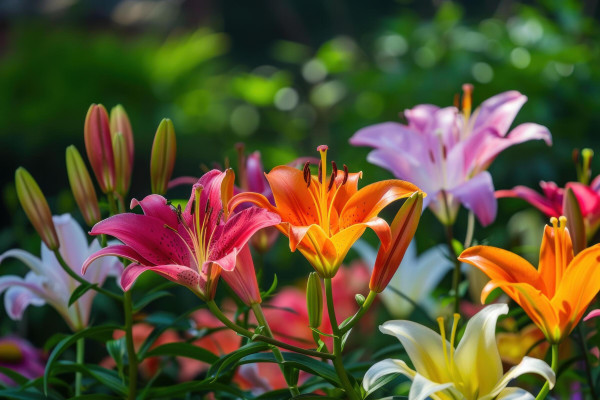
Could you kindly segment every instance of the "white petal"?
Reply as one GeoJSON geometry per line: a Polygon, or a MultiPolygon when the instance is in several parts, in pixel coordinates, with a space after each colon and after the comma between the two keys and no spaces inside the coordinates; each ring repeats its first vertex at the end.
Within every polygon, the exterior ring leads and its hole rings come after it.
{"type": "Polygon", "coordinates": [[[35,292],[24,286],[12,286],[6,291],[5,298],[5,308],[8,315],[12,320],[21,320],[22,317],[25,310],[29,305],[40,306],[44,305],[46,303],[45,299],[38,296],[35,292]]]}
{"type": "Polygon", "coordinates": [[[489,393],[495,386],[502,375],[503,369],[495,337],[497,320],[499,316],[508,313],[508,306],[504,304],[492,304],[482,309],[468,322],[463,336],[455,354],[455,363],[459,371],[465,371],[468,375],[464,376],[467,386],[465,393],[473,393],[477,392],[483,394],[489,393]]]}
{"type": "Polygon", "coordinates": [[[400,373],[404,375],[412,380],[416,373],[416,372],[408,367],[403,360],[386,359],[373,365],[366,373],[364,377],[363,384],[364,389],[368,392],[378,389],[377,381],[381,378],[387,375],[400,373]]]}
{"type": "Polygon", "coordinates": [[[535,373],[546,379],[550,384],[550,388],[553,388],[555,383],[556,377],[550,366],[545,362],[537,358],[525,357],[520,363],[509,370],[489,393],[492,398],[501,393],[511,380],[521,375],[528,373],[535,373]]]}
{"type": "Polygon", "coordinates": [[[2,263],[5,258],[11,257],[16,258],[25,264],[28,268],[34,272],[39,275],[44,275],[44,267],[41,259],[35,256],[30,253],[20,249],[13,249],[7,251],[0,256],[0,263],[2,263]]]}
{"type": "Polygon", "coordinates": [[[514,388],[506,388],[501,391],[496,398],[496,400],[535,400],[534,396],[530,393],[522,389],[518,388],[514,388]]]}
{"type": "Polygon", "coordinates": [[[53,217],[53,221],[55,225],[60,244],[60,253],[66,262],[76,273],[80,273],[82,264],[87,258],[89,254],[88,243],[85,233],[78,223],[72,218],[70,214],[64,214],[62,215],[53,217]]]}
{"type": "Polygon", "coordinates": [[[439,245],[429,249],[420,255],[417,263],[414,277],[414,281],[405,281],[405,285],[416,293],[415,300],[419,301],[429,296],[429,295],[446,274],[455,264],[446,256],[448,252],[446,246],[439,245]]]}
{"type": "MultiPolygon", "coordinates": [[[[401,320],[389,321],[380,326],[380,330],[384,333],[396,336],[401,342],[412,362],[417,372],[427,378],[437,382],[447,382],[451,381],[450,376],[447,370],[444,355],[441,336],[432,330],[424,326],[411,321],[401,320]]],[[[446,341],[447,349],[450,344],[446,341]]]]}
{"type": "Polygon", "coordinates": [[[419,374],[414,377],[410,390],[409,395],[409,400],[425,400],[431,395],[444,390],[452,390],[454,397],[460,399],[464,397],[460,394],[451,389],[455,387],[453,383],[437,383],[430,380],[419,374]]]}

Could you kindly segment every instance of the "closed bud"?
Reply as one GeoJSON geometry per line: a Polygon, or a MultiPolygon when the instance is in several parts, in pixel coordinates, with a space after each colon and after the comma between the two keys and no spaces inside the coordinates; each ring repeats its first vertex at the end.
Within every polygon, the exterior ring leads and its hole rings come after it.
{"type": "Polygon", "coordinates": [[[369,286],[370,290],[379,293],[384,290],[397,270],[401,262],[407,248],[415,234],[422,211],[424,192],[417,192],[407,199],[398,212],[391,225],[392,240],[387,248],[380,247],[377,256],[373,271],[371,277],[369,286]]]}
{"type": "Polygon", "coordinates": [[[131,165],[128,158],[126,139],[121,133],[116,133],[112,139],[113,151],[115,163],[115,190],[120,196],[125,197],[129,190],[131,174],[131,165]]]}
{"type": "Polygon", "coordinates": [[[134,158],[134,143],[133,134],[129,119],[125,110],[120,104],[111,109],[110,118],[110,128],[113,145],[113,149],[115,161],[116,192],[124,197],[128,193],[130,184],[134,158]],[[116,153],[117,145],[120,153],[116,153]],[[116,143],[117,140],[123,143],[116,143]],[[121,134],[121,138],[117,137],[121,134]]]}
{"type": "Polygon", "coordinates": [[[358,306],[362,307],[366,299],[365,299],[364,295],[360,294],[356,294],[355,296],[355,300],[358,305],[358,306]]]}
{"type": "Polygon", "coordinates": [[[38,185],[31,175],[22,167],[16,169],[15,179],[17,195],[22,206],[28,218],[40,236],[42,240],[50,250],[57,250],[60,245],[53,221],[51,212],[45,197],[38,185]]]}
{"type": "Polygon", "coordinates": [[[88,171],[82,158],[75,146],[68,146],[66,152],[66,163],[68,178],[73,195],[86,223],[91,226],[100,221],[101,217],[98,204],[96,192],[88,171]]]}
{"type": "Polygon", "coordinates": [[[320,278],[316,272],[312,272],[309,276],[307,284],[306,299],[307,297],[307,307],[309,319],[309,327],[313,328],[317,328],[321,325],[323,312],[323,292],[320,278]]]}
{"type": "Polygon", "coordinates": [[[89,109],[85,120],[84,129],[84,136],[86,151],[88,158],[101,190],[105,193],[112,193],[115,188],[115,172],[113,148],[108,113],[102,105],[92,104],[89,109]]]}
{"type": "Polygon", "coordinates": [[[574,255],[576,255],[580,252],[585,249],[587,242],[585,222],[581,210],[578,200],[572,188],[568,186],[565,190],[563,198],[563,213],[567,220],[567,228],[571,238],[574,255]]]}
{"type": "Polygon", "coordinates": [[[167,186],[172,174],[174,166],[176,153],[176,142],[175,133],[172,121],[169,119],[163,119],[160,124],[156,132],[152,148],[150,169],[152,192],[156,194],[163,194],[167,191],[167,186]]]}

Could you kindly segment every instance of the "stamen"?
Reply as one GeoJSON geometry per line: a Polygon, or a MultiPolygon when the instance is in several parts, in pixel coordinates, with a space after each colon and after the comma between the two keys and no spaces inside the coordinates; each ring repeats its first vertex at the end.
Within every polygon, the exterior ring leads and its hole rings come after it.
{"type": "Polygon", "coordinates": [[[304,165],[303,172],[304,180],[307,184],[307,188],[310,187],[311,179],[310,167],[310,163],[308,160],[304,165]]]}
{"type": "Polygon", "coordinates": [[[560,229],[564,229],[566,228],[567,218],[564,216],[560,216],[559,219],[559,227],[560,229]]]}
{"type": "Polygon", "coordinates": [[[322,185],[322,163],[323,162],[319,161],[318,168],[318,180],[322,185]]]}
{"type": "Polygon", "coordinates": [[[343,185],[347,182],[348,178],[349,175],[347,166],[344,163],[343,167],[344,171],[344,177],[342,182],[342,186],[343,185]]]}
{"type": "Polygon", "coordinates": [[[454,95],[453,102],[454,107],[456,107],[458,109],[460,106],[460,95],[459,93],[455,93],[454,95]]]}
{"type": "Polygon", "coordinates": [[[463,113],[465,117],[465,120],[468,120],[471,114],[472,102],[472,97],[473,85],[469,84],[464,84],[462,87],[463,91],[462,108],[463,113]]]}
{"type": "Polygon", "coordinates": [[[216,224],[217,226],[220,225],[221,220],[224,213],[224,209],[222,208],[221,208],[218,214],[216,224]]]}
{"type": "Polygon", "coordinates": [[[334,183],[337,176],[337,173],[338,171],[336,163],[333,160],[332,163],[332,174],[331,174],[329,183],[328,188],[328,192],[330,191],[334,183]]]}
{"type": "Polygon", "coordinates": [[[440,331],[443,349],[444,357],[445,362],[448,370],[450,370],[450,361],[448,357],[447,341],[446,338],[444,323],[444,318],[442,317],[438,317],[437,320],[440,331]]]}
{"type": "Polygon", "coordinates": [[[192,199],[191,210],[190,214],[193,215],[194,215],[195,211],[195,206],[196,200],[194,199],[193,201],[192,199]]]}
{"type": "Polygon", "coordinates": [[[456,313],[454,313],[453,318],[453,322],[451,334],[450,345],[450,359],[451,365],[454,365],[454,353],[455,349],[454,344],[456,336],[456,332],[458,327],[458,322],[460,318],[460,314],[456,313]]]}

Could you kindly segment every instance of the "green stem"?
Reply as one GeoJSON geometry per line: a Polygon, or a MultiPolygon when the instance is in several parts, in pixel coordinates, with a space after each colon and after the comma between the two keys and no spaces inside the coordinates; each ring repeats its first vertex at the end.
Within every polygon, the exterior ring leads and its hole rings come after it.
{"type": "Polygon", "coordinates": [[[347,398],[351,400],[360,400],[360,396],[355,391],[346,373],[341,355],[342,351],[342,334],[339,329],[335,313],[335,307],[333,301],[332,285],[331,278],[324,278],[325,289],[328,313],[333,333],[333,349],[335,358],[333,359],[333,363],[343,388],[346,393],[347,398]]]}
{"type": "MultiPolygon", "coordinates": [[[[288,374],[286,373],[284,363],[285,361],[281,352],[278,347],[273,346],[271,349],[275,358],[278,362],[287,384],[290,392],[293,397],[300,395],[299,390],[297,386],[297,382],[290,382],[288,378],[288,374]]],[[[272,338],[273,336],[272,332],[265,317],[261,307],[259,303],[253,303],[251,306],[256,318],[259,325],[263,327],[265,331],[267,336],[272,338]]]]}
{"type": "Polygon", "coordinates": [[[355,315],[342,327],[340,327],[340,334],[343,335],[349,331],[362,317],[368,310],[378,294],[374,291],[370,291],[367,297],[362,305],[355,315]]]}
{"type": "Polygon", "coordinates": [[[115,198],[113,193],[107,193],[107,197],[109,208],[110,214],[111,216],[117,214],[118,212],[116,203],[115,198]]]}
{"type": "Polygon", "coordinates": [[[580,350],[584,359],[585,368],[588,385],[590,389],[590,393],[593,399],[597,398],[594,382],[592,375],[590,362],[587,348],[585,340],[585,335],[584,330],[582,324],[578,324],[578,335],[577,341],[580,347],[580,350]]]}
{"type": "Polygon", "coordinates": [[[230,321],[221,311],[213,300],[206,302],[208,308],[214,316],[218,318],[225,326],[239,334],[252,340],[264,342],[284,349],[314,357],[333,359],[333,355],[316,351],[304,349],[291,345],[263,335],[258,335],[230,321]]]}
{"type": "MultiPolygon", "coordinates": [[[[84,359],[84,338],[80,338],[77,342],[76,347],[76,365],[83,365],[84,359]]],[[[75,376],[75,395],[80,396],[82,392],[81,388],[82,384],[82,376],[81,372],[77,372],[75,376]]]]}
{"type": "MultiPolygon", "coordinates": [[[[558,344],[552,344],[551,348],[552,350],[552,356],[551,367],[552,369],[555,373],[556,375],[558,368],[558,344]]],[[[549,383],[547,380],[546,382],[538,394],[536,398],[536,400],[541,400],[545,399],[549,392],[550,391],[549,387],[549,383]]]]}
{"type": "Polygon", "coordinates": [[[129,381],[128,400],[133,400],[136,398],[137,382],[137,366],[138,362],[133,339],[133,327],[132,304],[131,292],[127,290],[124,294],[124,300],[123,304],[124,306],[125,322],[126,344],[128,357],[129,375],[129,381]]]}
{"type": "Polygon", "coordinates": [[[460,263],[454,250],[453,243],[454,238],[453,235],[453,225],[446,225],[446,233],[449,251],[450,256],[454,262],[454,267],[452,284],[452,288],[454,296],[454,313],[459,313],[459,307],[460,297],[459,293],[460,275],[460,263]]]}
{"type": "MultiPolygon", "coordinates": [[[[72,278],[81,284],[85,284],[86,285],[90,283],[84,279],[72,270],[66,263],[60,254],[59,250],[54,250],[55,257],[56,257],[64,271],[72,278]]],[[[98,286],[92,286],[91,289],[103,294],[113,299],[119,301],[123,301],[122,297],[116,294],[102,288],[98,286]]]]}

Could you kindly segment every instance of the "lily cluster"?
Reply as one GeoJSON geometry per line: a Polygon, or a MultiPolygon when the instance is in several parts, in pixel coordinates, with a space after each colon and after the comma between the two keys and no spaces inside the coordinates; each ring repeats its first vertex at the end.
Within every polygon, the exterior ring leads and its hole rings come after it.
{"type": "MultiPolygon", "coordinates": [[[[49,342],[49,357],[14,336],[0,340],[0,381],[18,388],[0,388],[0,396],[64,398],[73,397],[177,398],[197,392],[210,398],[299,398],[312,395],[355,400],[380,398],[390,394],[407,395],[409,399],[520,399],[543,398],[554,388],[573,387],[559,372],[560,361],[575,358],[588,377],[578,381],[579,392],[597,396],[588,339],[596,336],[582,320],[600,290],[600,245],[593,242],[600,223],[600,179],[591,179],[591,150],[576,153],[578,180],[560,189],[556,184],[542,182],[543,196],[525,187],[496,191],[488,167],[505,148],[536,138],[552,145],[549,129],[530,122],[509,129],[527,97],[516,91],[501,93],[472,110],[472,85],[464,85],[462,100],[451,107],[420,105],[404,112],[407,123],[384,123],[361,129],[349,139],[352,145],[373,147],[367,160],[394,173],[394,178],[361,185],[363,173],[331,160],[328,145],[317,146],[318,158],[302,157],[265,172],[259,151],[246,155],[244,145],[238,145],[238,166],[208,170],[199,177],[182,176],[173,180],[177,145],[173,121],[161,120],[150,153],[150,187],[141,197],[129,198],[134,156],[134,133],[123,106],[114,107],[109,115],[103,105],[91,105],[84,122],[86,152],[95,182],[78,150],[71,145],[66,152],[67,174],[80,215],[53,215],[39,185],[23,167],[15,173],[18,198],[42,241],[40,257],[20,249],[6,250],[0,262],[13,257],[27,266],[30,272],[0,276],[0,289],[9,318],[26,321],[28,306],[52,306],[72,333],[49,342]],[[475,217],[483,227],[495,222],[499,198],[523,197],[551,218],[543,230],[538,267],[508,249],[474,244],[493,240],[475,235],[475,217]],[[372,336],[380,300],[394,320],[381,324],[380,332],[397,337],[401,344],[385,347],[371,356],[394,355],[379,362],[364,362],[370,353],[366,342],[355,338],[372,336]],[[424,208],[429,208],[445,228],[447,244],[437,244],[423,251],[415,238],[424,208]],[[303,279],[279,289],[276,271],[295,258],[306,266],[303,279]],[[84,352],[90,338],[104,342],[107,354],[98,366],[84,352]],[[468,211],[465,242],[461,244],[453,234],[463,205],[468,211]],[[100,308],[115,320],[114,307],[122,307],[122,324],[102,324],[94,312],[100,308]],[[461,271],[469,263],[485,282],[463,282],[461,271]],[[465,283],[483,304],[464,306],[465,283]],[[174,187],[192,186],[187,200],[176,197],[174,187]],[[523,374],[537,374],[542,380],[517,380],[517,387],[507,385],[523,374]],[[184,313],[175,316],[161,307],[185,305],[184,313]],[[61,358],[75,344],[75,362],[61,358]],[[288,249],[272,250],[279,238],[286,240],[288,249]],[[88,237],[77,221],[81,218],[90,228],[88,237]],[[274,282],[268,290],[260,286],[267,277],[274,282]],[[577,353],[568,341],[576,335],[577,353]],[[517,305],[532,323],[519,316],[517,305]]],[[[584,318],[591,321],[600,313],[597,309],[584,318]]],[[[435,238],[434,230],[423,234],[435,238]]]]}

